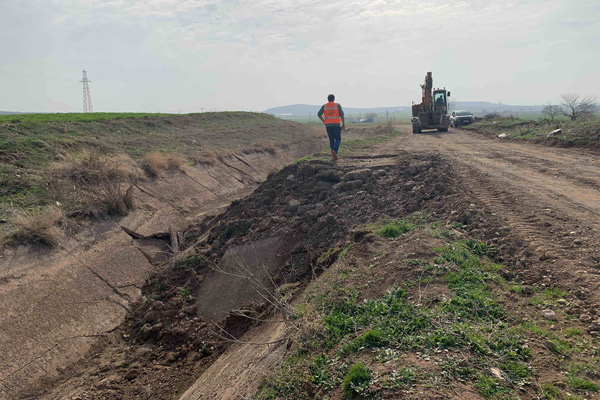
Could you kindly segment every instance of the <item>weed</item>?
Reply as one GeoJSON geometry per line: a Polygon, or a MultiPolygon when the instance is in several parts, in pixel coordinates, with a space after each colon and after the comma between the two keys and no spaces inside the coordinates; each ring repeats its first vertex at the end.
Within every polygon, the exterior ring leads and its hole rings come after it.
{"type": "Polygon", "coordinates": [[[125,215],[133,206],[133,190],[130,184],[135,182],[137,178],[137,171],[133,162],[128,156],[124,155],[108,158],[96,153],[84,153],[78,157],[72,156],[67,157],[61,162],[55,163],[50,169],[48,175],[48,196],[50,200],[62,203],[70,215],[97,215],[103,213],[125,215]]]}
{"type": "Polygon", "coordinates": [[[59,245],[62,236],[61,232],[56,225],[57,225],[62,217],[62,211],[58,208],[53,206],[49,206],[45,208],[29,212],[17,212],[13,222],[17,230],[13,234],[13,239],[21,243],[40,243],[51,247],[55,247],[59,245]]]}
{"type": "Polygon", "coordinates": [[[456,379],[460,381],[464,381],[469,380],[473,377],[475,372],[472,366],[465,360],[455,360],[450,358],[443,360],[440,364],[444,377],[449,380],[456,379]]]}
{"type": "Polygon", "coordinates": [[[510,290],[511,292],[519,294],[522,293],[523,289],[523,286],[520,284],[510,285],[510,290]]]}
{"type": "Polygon", "coordinates": [[[358,363],[351,366],[344,379],[342,387],[343,387],[344,395],[348,398],[353,399],[358,397],[367,392],[371,381],[371,371],[362,363],[358,363]]]}
{"type": "Polygon", "coordinates": [[[200,255],[194,255],[192,256],[187,256],[189,257],[179,259],[174,262],[174,268],[181,268],[186,267],[195,268],[199,267],[203,265],[204,258],[200,255]]]}
{"type": "Polygon", "coordinates": [[[182,170],[183,167],[187,164],[188,160],[184,155],[176,153],[171,153],[167,155],[167,160],[168,168],[171,169],[178,169],[182,170]]]}
{"type": "Polygon", "coordinates": [[[162,153],[158,152],[150,152],[144,157],[142,161],[143,165],[150,174],[155,177],[159,177],[166,170],[168,166],[168,160],[162,153]]]}
{"type": "Polygon", "coordinates": [[[542,386],[542,393],[547,399],[552,400],[558,400],[562,398],[561,392],[555,387],[551,383],[547,383],[542,386]]]}
{"type": "Polygon", "coordinates": [[[456,230],[462,230],[463,226],[460,222],[454,221],[450,224],[450,227],[456,230]]]}
{"type": "Polygon", "coordinates": [[[327,368],[331,363],[325,354],[321,354],[315,358],[309,368],[310,375],[312,383],[316,386],[326,390],[333,388],[334,382],[327,368]]]}
{"type": "Polygon", "coordinates": [[[583,378],[571,375],[566,378],[568,383],[575,391],[582,392],[598,392],[600,389],[599,385],[593,382],[583,378]]]}
{"type": "Polygon", "coordinates": [[[582,330],[578,328],[568,328],[569,329],[566,329],[565,334],[568,338],[569,337],[581,336],[582,332],[582,330]]]}
{"type": "Polygon", "coordinates": [[[358,340],[359,344],[365,347],[380,347],[386,344],[386,341],[381,331],[377,330],[367,330],[358,340]]]}
{"type": "Polygon", "coordinates": [[[337,253],[338,253],[338,249],[334,247],[331,247],[320,255],[317,261],[318,265],[329,265],[333,263],[335,261],[337,253]]]}
{"type": "Polygon", "coordinates": [[[385,238],[396,238],[404,234],[415,229],[415,225],[413,223],[400,219],[388,223],[376,231],[376,234],[385,238]]]}
{"type": "Polygon", "coordinates": [[[388,386],[392,389],[398,389],[413,386],[417,381],[417,374],[419,370],[419,367],[405,367],[400,369],[392,371],[389,377],[388,386]]]}
{"type": "Polygon", "coordinates": [[[347,254],[354,245],[354,243],[349,243],[342,251],[339,255],[339,259],[343,260],[346,258],[347,254]]]}
{"type": "Polygon", "coordinates": [[[496,397],[501,395],[510,393],[510,389],[503,385],[498,381],[488,376],[484,375],[480,375],[480,376],[476,383],[475,382],[475,387],[479,390],[482,395],[489,398],[492,397],[496,397]]]}
{"type": "Polygon", "coordinates": [[[246,235],[251,227],[251,223],[247,221],[242,220],[238,220],[231,223],[225,227],[225,237],[228,239],[234,237],[240,237],[246,235]]]}
{"type": "Polygon", "coordinates": [[[187,300],[191,298],[191,292],[189,288],[187,287],[181,287],[178,291],[178,295],[184,299],[185,300],[187,300]]]}
{"type": "MultiPolygon", "coordinates": [[[[527,364],[532,352],[523,342],[525,327],[511,327],[510,319],[491,288],[504,283],[498,272],[504,267],[490,262],[484,256],[494,254],[493,249],[480,242],[464,239],[436,249],[435,270],[436,280],[445,282],[453,295],[449,300],[425,306],[414,304],[408,294],[409,287],[391,289],[377,299],[360,299],[357,289],[343,286],[343,276],[327,292],[309,299],[318,313],[311,332],[303,334],[300,346],[308,352],[317,351],[323,354],[334,354],[344,359],[350,359],[364,353],[375,355],[375,360],[382,362],[399,359],[404,351],[432,354],[445,350],[468,355],[466,359],[454,360],[451,356],[439,362],[442,371],[435,379],[436,385],[454,380],[471,381],[482,395],[489,397],[507,397],[517,387],[525,385],[534,372],[527,364]],[[489,360],[496,360],[507,380],[500,381],[486,374],[491,366],[489,360]]],[[[336,382],[329,364],[325,367],[327,357],[314,358],[312,365],[299,364],[285,373],[298,376],[308,369],[312,377],[309,384],[292,393],[286,392],[289,388],[281,386],[271,394],[276,398],[313,398],[319,381],[336,382]]],[[[409,386],[418,380],[417,369],[410,367],[396,370],[385,383],[397,388],[409,386]]],[[[367,394],[371,374],[360,384],[350,385],[348,375],[342,384],[347,398],[367,394]]],[[[430,264],[416,259],[412,264],[430,264]]]]}

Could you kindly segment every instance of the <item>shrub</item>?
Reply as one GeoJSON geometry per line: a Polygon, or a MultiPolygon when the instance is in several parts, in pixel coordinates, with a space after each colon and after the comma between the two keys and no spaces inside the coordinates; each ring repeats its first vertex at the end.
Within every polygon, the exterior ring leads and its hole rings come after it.
{"type": "Polygon", "coordinates": [[[352,399],[356,398],[367,391],[371,380],[371,371],[362,363],[358,363],[351,366],[343,382],[343,389],[345,397],[352,399]]]}
{"type": "Polygon", "coordinates": [[[48,197],[53,201],[57,201],[65,204],[65,208],[75,215],[94,215],[104,212],[111,214],[118,214],[125,215],[133,206],[133,189],[131,185],[137,178],[137,169],[132,160],[126,155],[117,156],[110,158],[94,153],[85,153],[78,158],[72,156],[52,166],[48,174],[48,197]]]}
{"type": "Polygon", "coordinates": [[[13,238],[18,241],[30,243],[39,243],[53,247],[59,246],[62,235],[57,225],[62,217],[62,213],[60,209],[54,206],[50,206],[43,209],[31,212],[18,212],[13,221],[16,228],[13,238]]]}
{"type": "Polygon", "coordinates": [[[158,152],[150,152],[143,158],[142,162],[144,167],[151,176],[158,177],[166,170],[169,165],[168,159],[162,153],[158,152]]]}
{"type": "Polygon", "coordinates": [[[177,169],[182,170],[185,165],[187,164],[188,160],[184,155],[176,153],[170,153],[168,156],[168,161],[167,159],[169,169],[177,169]]]}

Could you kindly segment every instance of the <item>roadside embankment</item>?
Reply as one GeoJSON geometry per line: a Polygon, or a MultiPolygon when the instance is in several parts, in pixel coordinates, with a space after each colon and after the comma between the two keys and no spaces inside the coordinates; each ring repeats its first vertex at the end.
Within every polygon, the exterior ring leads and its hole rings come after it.
{"type": "Polygon", "coordinates": [[[463,126],[462,129],[477,132],[506,141],[515,140],[522,140],[557,147],[580,147],[595,150],[600,150],[600,120],[597,116],[573,121],[560,118],[553,120],[546,119],[532,120],[513,118],[495,118],[488,120],[482,120],[471,125],[463,126]]]}
{"type": "Polygon", "coordinates": [[[115,331],[140,297],[143,284],[154,265],[178,252],[178,233],[193,222],[215,213],[232,201],[249,193],[272,172],[296,159],[321,148],[323,141],[313,130],[265,115],[250,113],[208,113],[182,116],[163,116],[84,122],[10,122],[2,124],[0,174],[4,234],[11,238],[0,254],[0,365],[0,398],[26,398],[35,394],[69,365],[80,360],[109,333],[115,331]],[[41,210],[42,217],[49,212],[48,205],[60,211],[56,224],[57,240],[53,248],[39,240],[27,245],[25,238],[14,234],[13,216],[41,210]],[[123,213],[118,207],[97,209],[86,213],[82,206],[96,206],[98,197],[104,199],[116,192],[126,207],[123,213]],[[64,174],[57,174],[56,164],[62,164],[64,174]],[[61,183],[58,190],[52,190],[50,183],[61,183]],[[124,178],[115,183],[110,178],[124,178]],[[150,166],[158,167],[155,174],[150,166]]]}

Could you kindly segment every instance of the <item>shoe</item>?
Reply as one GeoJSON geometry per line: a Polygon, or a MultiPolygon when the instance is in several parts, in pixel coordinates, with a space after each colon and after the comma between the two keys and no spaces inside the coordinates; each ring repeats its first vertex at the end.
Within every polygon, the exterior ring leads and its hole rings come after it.
{"type": "Polygon", "coordinates": [[[338,160],[338,158],[337,153],[333,150],[331,150],[331,155],[332,153],[333,160],[338,160]]]}

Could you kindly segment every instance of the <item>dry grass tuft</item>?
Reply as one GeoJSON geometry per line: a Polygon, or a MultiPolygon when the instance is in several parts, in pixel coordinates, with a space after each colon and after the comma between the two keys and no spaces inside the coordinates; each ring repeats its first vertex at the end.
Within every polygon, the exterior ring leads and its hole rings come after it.
{"type": "Polygon", "coordinates": [[[168,168],[171,169],[178,169],[182,171],[187,163],[188,163],[188,159],[184,155],[176,153],[170,153],[168,156],[168,168]]]}
{"type": "Polygon", "coordinates": [[[168,158],[163,154],[159,152],[150,152],[144,157],[142,161],[143,165],[148,172],[153,176],[158,177],[167,169],[169,165],[168,158]]]}
{"type": "Polygon", "coordinates": [[[52,247],[56,247],[61,243],[62,234],[60,230],[57,226],[62,217],[62,212],[58,207],[51,206],[35,211],[27,212],[17,212],[12,222],[17,231],[13,234],[13,240],[21,242],[32,243],[41,243],[52,247]]]}
{"type": "Polygon", "coordinates": [[[139,172],[134,162],[126,154],[113,157],[105,157],[95,153],[85,153],[80,157],[70,156],[52,166],[48,178],[48,193],[49,200],[62,203],[69,212],[74,215],[96,215],[104,213],[126,215],[133,203],[131,184],[137,180],[139,172]]]}

